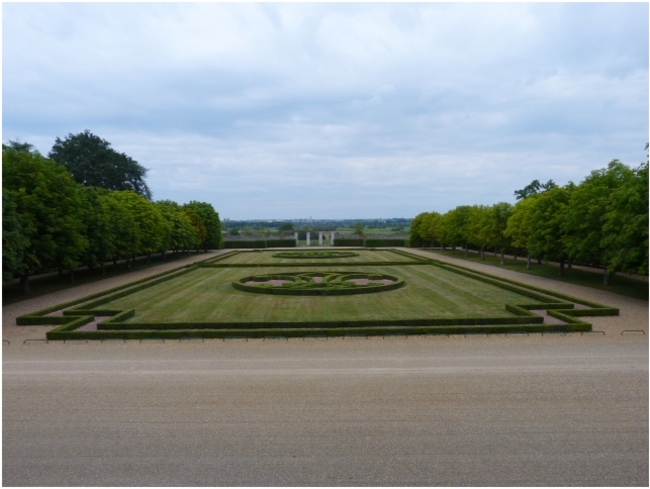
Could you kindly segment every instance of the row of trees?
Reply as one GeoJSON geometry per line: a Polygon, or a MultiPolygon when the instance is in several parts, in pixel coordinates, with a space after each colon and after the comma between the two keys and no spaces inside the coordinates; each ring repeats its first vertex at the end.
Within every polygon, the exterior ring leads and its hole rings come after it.
{"type": "Polygon", "coordinates": [[[113,190],[77,182],[65,166],[26,147],[12,147],[3,145],[2,159],[3,203],[3,282],[20,277],[24,292],[29,292],[29,275],[54,270],[69,270],[73,281],[75,268],[83,266],[104,271],[106,263],[124,259],[129,268],[136,257],[146,255],[148,259],[155,253],[177,252],[192,249],[218,248],[221,242],[221,223],[218,214],[210,204],[196,201],[183,205],[167,200],[153,202],[147,198],[148,190],[113,190]]]}
{"type": "Polygon", "coordinates": [[[571,182],[564,186],[558,186],[551,181],[546,184],[534,183],[515,193],[519,200],[515,205],[503,202],[488,206],[460,206],[443,214],[432,212],[421,213],[414,219],[411,230],[411,243],[416,246],[428,244],[464,248],[466,253],[469,246],[477,247],[483,259],[486,248],[500,249],[502,264],[505,251],[527,255],[529,269],[531,258],[555,261],[560,263],[560,275],[564,275],[565,265],[573,263],[600,267],[604,268],[604,284],[608,283],[611,275],[618,271],[648,275],[648,163],[643,163],[637,168],[631,168],[615,159],[604,169],[594,171],[578,185],[571,182]]]}

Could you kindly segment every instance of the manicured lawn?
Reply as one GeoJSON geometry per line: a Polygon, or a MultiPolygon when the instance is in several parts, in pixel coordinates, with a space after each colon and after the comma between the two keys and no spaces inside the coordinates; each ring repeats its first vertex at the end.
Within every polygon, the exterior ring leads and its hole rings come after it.
{"type": "MultiPolygon", "coordinates": [[[[362,295],[317,297],[270,296],[236,290],[231,285],[233,281],[251,275],[262,275],[277,272],[278,268],[199,268],[185,275],[102,305],[105,309],[136,309],[136,315],[125,322],[202,322],[315,321],[436,318],[515,317],[505,310],[505,304],[532,303],[533,299],[430,265],[381,267],[381,272],[406,279],[406,285],[397,290],[362,295]]],[[[373,273],[378,268],[359,266],[355,271],[373,273]]],[[[317,268],[295,268],[290,271],[317,271],[317,268]]]]}

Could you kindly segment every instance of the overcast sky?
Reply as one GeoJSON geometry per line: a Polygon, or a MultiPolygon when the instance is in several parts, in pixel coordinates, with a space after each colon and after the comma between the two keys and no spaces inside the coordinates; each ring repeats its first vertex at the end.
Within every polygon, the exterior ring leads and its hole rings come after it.
{"type": "Polygon", "coordinates": [[[308,4],[2,3],[2,139],[29,142],[46,155],[56,139],[88,129],[149,169],[147,181],[155,200],[170,199],[180,203],[196,200],[210,202],[224,219],[413,217],[424,210],[444,212],[458,205],[515,202],[513,192],[535,179],[563,184],[580,181],[615,158],[633,167],[646,159],[649,114],[648,45],[648,3],[434,4],[347,3],[308,4]]]}

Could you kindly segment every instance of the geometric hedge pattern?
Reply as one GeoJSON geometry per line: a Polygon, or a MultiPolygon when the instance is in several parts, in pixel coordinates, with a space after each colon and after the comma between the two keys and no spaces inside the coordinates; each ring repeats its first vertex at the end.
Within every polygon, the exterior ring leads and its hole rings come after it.
{"type": "MultiPolygon", "coordinates": [[[[45,334],[48,340],[101,339],[261,338],[268,337],[350,336],[440,334],[581,332],[591,331],[591,324],[582,318],[592,316],[618,315],[618,309],[432,259],[425,258],[395,249],[374,252],[367,249],[345,251],[354,255],[313,259],[305,258],[287,259],[273,258],[273,252],[236,251],[198,262],[102,292],[18,317],[17,325],[55,325],[45,334]],[[341,295],[356,294],[365,288],[376,305],[389,302],[409,293],[402,277],[385,273],[385,269],[403,271],[423,283],[437,274],[454,277],[467,283],[482,283],[494,290],[501,290],[515,302],[501,304],[503,313],[440,316],[424,295],[419,305],[420,314],[368,319],[357,313],[336,311],[335,318],[300,316],[288,311],[286,316],[267,321],[254,318],[237,319],[238,311],[232,311],[233,318],[205,321],[192,318],[192,307],[188,306],[183,321],[162,319],[143,321],[146,306],[137,302],[134,307],[116,308],[111,305],[131,302],[153,290],[167,290],[171,296],[181,283],[186,284],[203,275],[242,273],[245,277],[221,285],[210,292],[217,298],[227,295],[241,301],[250,296],[252,302],[257,295],[240,289],[237,284],[258,289],[256,293],[275,294],[282,289],[303,295],[306,289],[315,296],[284,299],[283,307],[291,308],[294,302],[308,312],[310,303],[319,308],[323,303],[303,301],[324,301],[327,289],[341,295]],[[246,272],[255,268],[278,271],[264,274],[246,272]],[[371,294],[373,287],[394,291],[371,294]],[[542,313],[555,319],[550,325],[542,313]]],[[[355,301],[369,300],[357,295],[343,300],[348,307],[355,301]]],[[[444,293],[453,299],[453,282],[444,293]]],[[[415,280],[407,280],[411,287],[418,287],[415,280]]]]}

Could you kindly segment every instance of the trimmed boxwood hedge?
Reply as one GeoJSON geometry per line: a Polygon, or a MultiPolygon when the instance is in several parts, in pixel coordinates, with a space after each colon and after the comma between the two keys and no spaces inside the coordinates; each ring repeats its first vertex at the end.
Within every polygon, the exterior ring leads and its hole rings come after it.
{"type": "Polygon", "coordinates": [[[366,238],[364,241],[364,247],[388,247],[397,246],[404,247],[406,240],[403,238],[366,238]]]}
{"type": "Polygon", "coordinates": [[[270,240],[266,240],[266,246],[267,248],[278,247],[296,247],[297,245],[296,240],[294,239],[268,239],[270,240]]]}
{"type": "Polygon", "coordinates": [[[431,326],[395,326],[304,328],[270,328],[242,330],[238,329],[201,329],[117,331],[104,330],[100,331],[69,331],[51,330],[46,336],[51,340],[76,339],[170,339],[195,338],[235,338],[296,337],[319,336],[338,337],[356,335],[376,336],[391,335],[420,335],[424,334],[439,335],[462,334],[494,334],[517,333],[569,332],[590,331],[590,324],[571,324],[555,325],[539,323],[496,325],[453,325],[431,326]]]}
{"type": "Polygon", "coordinates": [[[233,241],[224,241],[224,248],[267,248],[266,240],[235,240],[233,241]]]}
{"type": "Polygon", "coordinates": [[[272,295],[315,296],[331,296],[352,295],[383,292],[397,289],[403,286],[405,282],[400,278],[384,274],[378,274],[347,272],[305,272],[294,274],[286,273],[244,277],[233,282],[232,285],[235,289],[247,292],[272,295]],[[389,284],[379,284],[355,285],[347,282],[347,280],[372,277],[373,279],[378,280],[388,279],[394,282],[389,284]],[[275,280],[291,280],[291,283],[279,286],[248,285],[247,281],[260,282],[262,277],[264,281],[275,280]],[[315,276],[324,276],[323,282],[317,283],[311,279],[315,276]]]}
{"type": "Polygon", "coordinates": [[[335,238],[333,242],[333,246],[343,246],[347,247],[352,246],[359,246],[363,247],[364,245],[364,240],[360,238],[335,238]]]}

